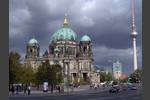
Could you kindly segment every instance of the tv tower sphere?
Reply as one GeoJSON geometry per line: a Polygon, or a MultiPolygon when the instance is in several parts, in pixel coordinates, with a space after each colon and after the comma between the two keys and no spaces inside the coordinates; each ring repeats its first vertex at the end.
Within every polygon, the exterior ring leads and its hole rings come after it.
{"type": "Polygon", "coordinates": [[[131,37],[136,38],[138,35],[139,34],[135,31],[134,31],[132,32],[131,33],[131,37]]]}

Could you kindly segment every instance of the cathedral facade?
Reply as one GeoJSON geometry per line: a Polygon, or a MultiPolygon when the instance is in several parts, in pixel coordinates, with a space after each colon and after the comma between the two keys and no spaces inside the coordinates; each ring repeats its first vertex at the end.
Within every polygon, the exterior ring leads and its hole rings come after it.
{"type": "Polygon", "coordinates": [[[57,30],[51,37],[51,39],[48,47],[49,49],[44,52],[42,56],[40,56],[40,45],[38,41],[34,38],[30,39],[26,46],[26,49],[25,64],[30,63],[34,70],[37,70],[38,66],[40,66],[45,60],[49,60],[50,65],[51,64],[55,64],[56,63],[60,65],[61,65],[62,69],[63,76],[64,78],[64,83],[68,79],[72,82],[74,82],[76,79],[78,82],[82,81],[86,81],[91,80],[89,81],[93,83],[96,82],[100,82],[100,77],[95,68],[94,69],[92,47],[92,42],[91,38],[87,35],[82,36],[79,42],[77,39],[77,35],[68,25],[68,20],[66,16],[65,16],[64,20],[63,27],[57,30]]]}

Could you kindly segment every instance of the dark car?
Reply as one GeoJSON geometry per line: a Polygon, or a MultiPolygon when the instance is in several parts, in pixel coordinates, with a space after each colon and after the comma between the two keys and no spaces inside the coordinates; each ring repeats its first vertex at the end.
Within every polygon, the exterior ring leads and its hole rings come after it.
{"type": "Polygon", "coordinates": [[[137,90],[137,87],[133,85],[128,88],[131,90],[137,90]]]}
{"type": "Polygon", "coordinates": [[[119,92],[119,88],[115,87],[112,87],[109,91],[109,93],[118,93],[119,92]]]}

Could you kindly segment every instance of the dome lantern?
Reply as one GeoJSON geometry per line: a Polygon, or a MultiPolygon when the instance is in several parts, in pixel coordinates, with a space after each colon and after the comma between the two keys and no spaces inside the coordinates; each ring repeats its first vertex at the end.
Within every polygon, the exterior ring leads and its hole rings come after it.
{"type": "Polygon", "coordinates": [[[68,27],[68,23],[67,14],[65,14],[63,27],[68,27]]]}
{"type": "Polygon", "coordinates": [[[82,35],[81,41],[85,42],[86,41],[91,41],[91,39],[88,35],[84,35],[83,37],[82,35]]]}
{"type": "Polygon", "coordinates": [[[38,44],[38,42],[35,38],[31,38],[33,39],[30,39],[28,43],[31,44],[38,44]]]}

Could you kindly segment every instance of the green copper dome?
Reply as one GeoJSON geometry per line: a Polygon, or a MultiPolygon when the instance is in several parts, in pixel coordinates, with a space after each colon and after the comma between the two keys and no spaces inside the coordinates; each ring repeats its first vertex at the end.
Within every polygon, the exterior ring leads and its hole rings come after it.
{"type": "Polygon", "coordinates": [[[90,37],[88,35],[84,35],[83,37],[82,35],[81,41],[91,41],[90,37]]]}
{"type": "Polygon", "coordinates": [[[63,40],[68,40],[75,41],[77,37],[76,33],[70,28],[66,27],[64,27],[60,29],[55,32],[52,36],[51,41],[55,41],[54,42],[56,41],[63,40]]]}
{"type": "Polygon", "coordinates": [[[38,44],[38,42],[35,38],[31,38],[33,39],[30,39],[28,43],[31,44],[36,44],[34,43],[38,44]]]}
{"type": "Polygon", "coordinates": [[[53,41],[54,42],[62,40],[66,40],[75,41],[77,39],[77,35],[76,34],[72,29],[68,27],[68,20],[66,14],[65,16],[63,26],[64,27],[58,30],[53,34],[51,38],[50,43],[53,41]]]}

